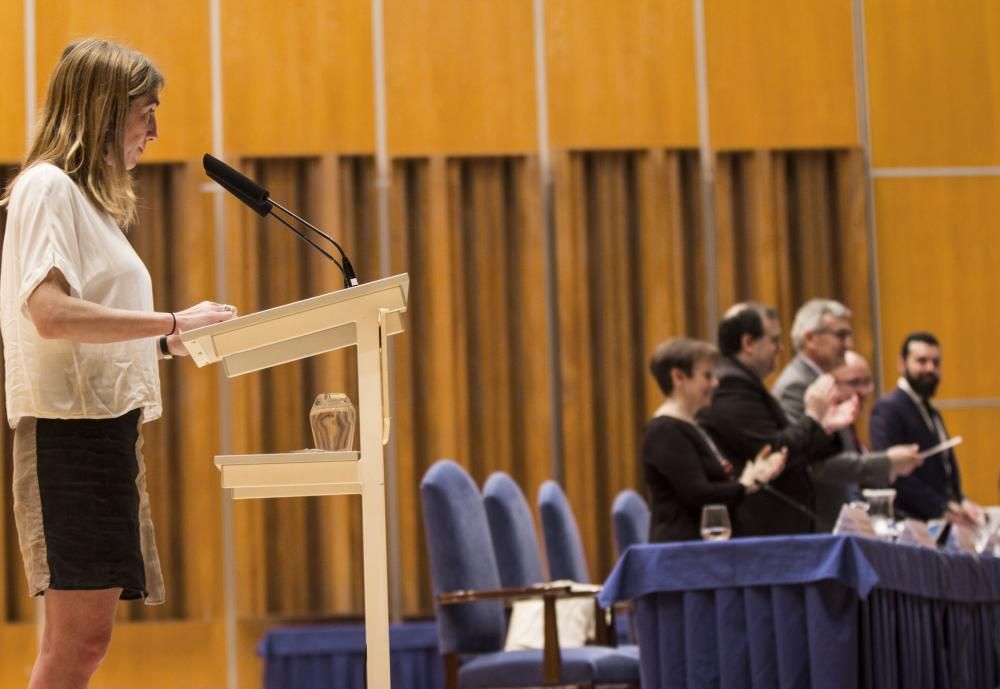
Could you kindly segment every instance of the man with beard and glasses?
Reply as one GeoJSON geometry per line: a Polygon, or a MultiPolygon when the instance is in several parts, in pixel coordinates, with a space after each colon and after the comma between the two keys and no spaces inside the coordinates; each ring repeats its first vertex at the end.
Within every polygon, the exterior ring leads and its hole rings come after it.
{"type": "MultiPolygon", "coordinates": [[[[874,448],[879,450],[904,443],[917,443],[922,451],[934,446],[949,438],[942,417],[930,401],[940,381],[941,349],[938,340],[930,333],[918,332],[908,335],[903,344],[898,364],[901,376],[896,389],[881,399],[873,408],[870,433],[874,448]]],[[[926,520],[944,517],[955,523],[971,525],[981,522],[983,513],[980,507],[963,496],[957,462],[953,449],[948,449],[926,458],[923,464],[910,475],[896,479],[896,509],[904,515],[926,520]]]]}

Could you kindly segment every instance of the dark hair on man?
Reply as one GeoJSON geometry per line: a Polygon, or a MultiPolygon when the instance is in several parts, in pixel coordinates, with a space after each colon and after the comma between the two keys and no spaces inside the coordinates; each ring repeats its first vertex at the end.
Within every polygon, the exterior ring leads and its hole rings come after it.
{"type": "Polygon", "coordinates": [[[764,335],[763,318],[778,319],[778,313],[776,309],[770,306],[757,302],[750,301],[737,304],[729,308],[724,315],[718,326],[718,344],[721,354],[727,356],[734,356],[742,350],[743,335],[749,335],[756,340],[764,335]]]}
{"type": "Polygon", "coordinates": [[[677,337],[666,341],[657,346],[651,358],[650,365],[651,372],[662,392],[669,396],[673,390],[673,383],[671,373],[672,369],[678,369],[687,377],[692,376],[694,367],[700,360],[708,360],[714,363],[718,356],[718,349],[710,343],[685,337],[677,337]]]}
{"type": "Polygon", "coordinates": [[[904,340],[901,350],[901,356],[905,362],[908,355],[910,344],[913,342],[920,342],[937,347],[940,347],[939,341],[932,333],[924,331],[910,333],[904,340]]]}

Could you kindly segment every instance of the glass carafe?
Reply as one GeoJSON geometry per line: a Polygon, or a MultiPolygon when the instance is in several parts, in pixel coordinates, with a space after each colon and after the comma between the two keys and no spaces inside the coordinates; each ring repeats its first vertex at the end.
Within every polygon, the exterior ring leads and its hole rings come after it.
{"type": "Polygon", "coordinates": [[[355,407],[345,393],[321,393],[317,397],[310,411],[310,424],[316,448],[335,451],[352,450],[357,416],[355,407]]]}

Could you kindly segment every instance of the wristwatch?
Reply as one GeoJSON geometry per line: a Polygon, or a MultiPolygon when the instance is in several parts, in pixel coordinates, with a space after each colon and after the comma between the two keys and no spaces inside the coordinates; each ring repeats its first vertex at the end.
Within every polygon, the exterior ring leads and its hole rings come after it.
{"type": "Polygon", "coordinates": [[[173,354],[169,351],[167,336],[165,335],[159,337],[159,347],[160,353],[163,359],[172,359],[174,358],[173,354]]]}

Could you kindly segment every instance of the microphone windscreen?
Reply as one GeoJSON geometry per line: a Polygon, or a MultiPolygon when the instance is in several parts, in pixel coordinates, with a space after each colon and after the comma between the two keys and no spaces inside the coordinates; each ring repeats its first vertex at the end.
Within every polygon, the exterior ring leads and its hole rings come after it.
{"type": "Polygon", "coordinates": [[[265,216],[270,212],[272,205],[268,199],[269,191],[220,160],[206,153],[203,157],[203,163],[206,174],[215,181],[260,215],[265,216]]]}

